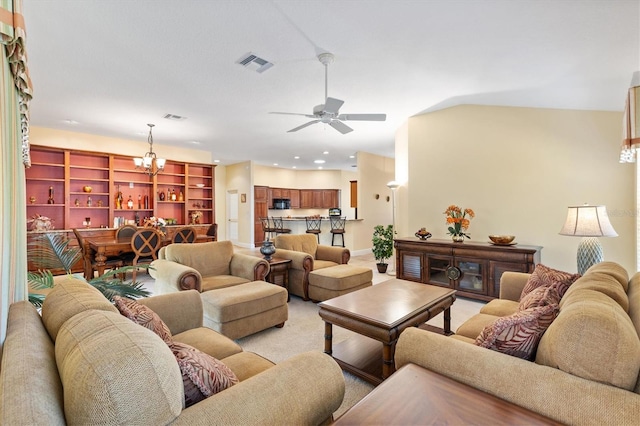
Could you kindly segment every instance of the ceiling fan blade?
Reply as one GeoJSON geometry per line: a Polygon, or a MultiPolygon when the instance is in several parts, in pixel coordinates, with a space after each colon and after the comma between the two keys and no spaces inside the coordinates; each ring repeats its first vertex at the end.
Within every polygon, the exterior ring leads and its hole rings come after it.
{"type": "Polygon", "coordinates": [[[306,123],[290,130],[287,132],[295,132],[313,124],[320,122],[320,120],[313,120],[311,121],[306,123]]]}
{"type": "Polygon", "coordinates": [[[344,103],[344,101],[337,99],[329,97],[326,100],[323,111],[326,113],[337,114],[340,108],[344,103]]]}
{"type": "Polygon", "coordinates": [[[269,114],[291,115],[302,116],[310,118],[317,118],[313,115],[300,113],[279,112],[269,112],[269,114]]]}
{"type": "Polygon", "coordinates": [[[340,133],[345,134],[350,132],[354,130],[348,126],[340,121],[336,120],[333,120],[328,124],[332,127],[340,132],[340,133]]]}
{"type": "Polygon", "coordinates": [[[340,114],[337,118],[340,120],[351,121],[386,121],[386,114],[340,114]]]}

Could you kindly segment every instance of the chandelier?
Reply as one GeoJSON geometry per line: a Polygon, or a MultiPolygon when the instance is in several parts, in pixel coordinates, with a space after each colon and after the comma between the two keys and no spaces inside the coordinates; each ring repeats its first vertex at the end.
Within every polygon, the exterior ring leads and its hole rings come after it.
{"type": "Polygon", "coordinates": [[[144,172],[151,177],[156,175],[164,169],[165,164],[166,160],[161,158],[157,158],[155,153],[153,151],[153,142],[152,129],[154,126],[154,124],[147,124],[149,127],[148,143],[150,144],[149,152],[145,153],[143,157],[134,158],[134,162],[136,169],[143,169],[144,172]]]}

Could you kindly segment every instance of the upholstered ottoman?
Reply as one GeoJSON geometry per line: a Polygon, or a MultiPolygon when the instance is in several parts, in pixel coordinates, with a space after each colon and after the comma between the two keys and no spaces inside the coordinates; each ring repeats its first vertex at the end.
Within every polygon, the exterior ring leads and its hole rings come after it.
{"type": "Polygon", "coordinates": [[[333,266],[312,271],[309,274],[309,283],[308,294],[310,299],[314,301],[323,301],[367,287],[372,285],[373,272],[370,268],[360,267],[344,264],[333,266]]]}
{"type": "Polygon", "coordinates": [[[211,328],[232,339],[237,339],[274,326],[282,327],[288,318],[287,291],[283,287],[263,281],[253,281],[245,283],[201,293],[204,313],[204,326],[211,328]]]}

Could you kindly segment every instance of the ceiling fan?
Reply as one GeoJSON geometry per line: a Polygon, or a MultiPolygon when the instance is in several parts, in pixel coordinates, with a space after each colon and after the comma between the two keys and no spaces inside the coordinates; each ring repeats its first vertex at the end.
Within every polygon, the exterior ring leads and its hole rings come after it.
{"type": "Polygon", "coordinates": [[[350,127],[342,122],[345,121],[386,121],[386,114],[340,114],[339,109],[345,102],[335,98],[328,97],[328,65],[333,62],[334,58],[333,54],[326,52],[318,55],[318,59],[325,66],[325,103],[314,107],[312,114],[277,112],[271,112],[271,114],[299,115],[314,119],[306,123],[290,130],[287,132],[295,132],[316,123],[324,123],[329,125],[344,135],[354,130],[350,127]]]}

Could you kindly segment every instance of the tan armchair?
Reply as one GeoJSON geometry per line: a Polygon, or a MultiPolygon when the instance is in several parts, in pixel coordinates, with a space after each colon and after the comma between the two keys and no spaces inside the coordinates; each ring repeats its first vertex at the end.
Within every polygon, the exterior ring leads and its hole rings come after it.
{"type": "Polygon", "coordinates": [[[156,260],[151,263],[150,274],[155,280],[155,292],[160,294],[192,289],[203,292],[232,286],[253,281],[263,281],[270,270],[268,262],[259,257],[234,252],[232,243],[228,241],[217,241],[213,242],[192,244],[171,244],[161,249],[156,260]]]}
{"type": "Polygon", "coordinates": [[[341,264],[347,264],[350,258],[350,253],[349,249],[341,247],[335,247],[318,244],[316,237],[312,234],[296,234],[294,235],[279,235],[274,238],[274,245],[276,249],[274,256],[286,259],[290,259],[292,261],[289,273],[289,293],[294,294],[301,297],[305,300],[309,300],[309,274],[311,271],[341,264]]]}

